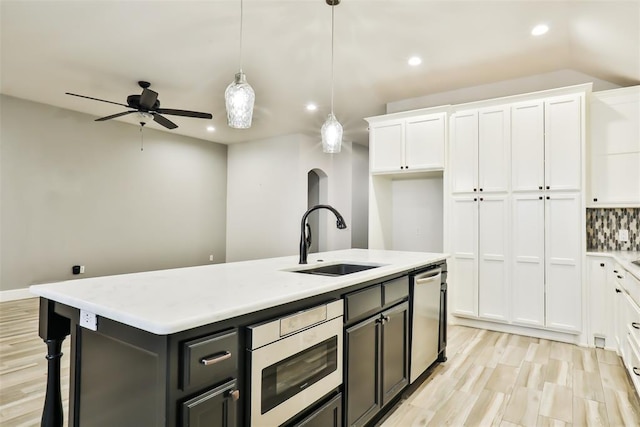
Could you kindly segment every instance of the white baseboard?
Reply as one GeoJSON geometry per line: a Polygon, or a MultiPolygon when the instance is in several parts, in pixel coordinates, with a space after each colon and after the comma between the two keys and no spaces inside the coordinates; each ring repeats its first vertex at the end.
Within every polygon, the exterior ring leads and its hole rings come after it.
{"type": "Polygon", "coordinates": [[[35,298],[36,296],[30,293],[28,288],[19,289],[0,291],[0,302],[4,302],[24,299],[31,298],[35,298]]]}

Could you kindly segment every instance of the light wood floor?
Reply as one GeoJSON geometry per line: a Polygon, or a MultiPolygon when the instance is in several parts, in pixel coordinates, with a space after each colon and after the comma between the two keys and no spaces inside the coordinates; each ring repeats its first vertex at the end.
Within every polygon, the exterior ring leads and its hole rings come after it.
{"type": "MultiPolygon", "coordinates": [[[[590,349],[539,339],[455,326],[449,328],[448,361],[437,366],[423,385],[404,401],[383,423],[384,427],[433,426],[493,426],[510,427],[519,425],[558,426],[640,426],[640,406],[618,357],[615,353],[598,349],[590,349]]],[[[4,427],[39,426],[42,411],[46,378],[46,347],[37,334],[38,299],[28,300],[0,303],[0,425],[4,427]]],[[[63,356],[62,382],[66,423],[69,365],[69,357],[63,356]]],[[[69,354],[69,339],[63,345],[63,353],[69,354]]]]}
{"type": "Polygon", "coordinates": [[[640,405],[620,359],[615,352],[589,348],[534,338],[457,326],[449,327],[447,362],[436,366],[428,379],[383,422],[383,427],[436,426],[588,426],[640,426],[640,405]]]}

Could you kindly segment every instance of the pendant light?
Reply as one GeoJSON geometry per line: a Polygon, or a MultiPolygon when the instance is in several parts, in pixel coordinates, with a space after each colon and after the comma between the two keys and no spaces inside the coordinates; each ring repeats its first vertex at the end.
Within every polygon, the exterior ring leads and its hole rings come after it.
{"type": "Polygon", "coordinates": [[[226,88],[225,95],[225,101],[229,126],[238,129],[246,129],[251,127],[252,117],[255,98],[255,93],[252,87],[248,83],[245,75],[242,70],[242,47],[243,13],[243,0],[240,0],[240,67],[239,72],[235,74],[234,81],[226,88]]]}
{"type": "Polygon", "coordinates": [[[326,0],[326,2],[331,8],[331,111],[321,129],[322,142],[323,152],[328,153],[339,153],[341,149],[343,130],[342,126],[335,117],[333,109],[334,105],[334,37],[334,7],[340,3],[340,0],[326,0]]]}

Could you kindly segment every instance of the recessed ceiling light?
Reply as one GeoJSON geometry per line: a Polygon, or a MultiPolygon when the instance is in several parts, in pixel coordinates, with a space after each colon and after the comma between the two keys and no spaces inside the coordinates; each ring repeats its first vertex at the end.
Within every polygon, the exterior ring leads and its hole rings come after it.
{"type": "Polygon", "coordinates": [[[532,29],[531,34],[535,36],[539,36],[544,34],[548,32],[549,28],[546,24],[539,24],[532,29]]]}
{"type": "Polygon", "coordinates": [[[305,108],[306,108],[307,111],[316,111],[318,107],[317,106],[316,104],[312,103],[308,103],[305,108]]]}
{"type": "Polygon", "coordinates": [[[209,132],[213,132],[215,131],[215,127],[213,126],[207,126],[206,130],[209,132]]]}
{"type": "Polygon", "coordinates": [[[416,56],[413,56],[409,58],[408,63],[411,66],[416,66],[421,64],[422,63],[422,59],[420,57],[416,56]]]}

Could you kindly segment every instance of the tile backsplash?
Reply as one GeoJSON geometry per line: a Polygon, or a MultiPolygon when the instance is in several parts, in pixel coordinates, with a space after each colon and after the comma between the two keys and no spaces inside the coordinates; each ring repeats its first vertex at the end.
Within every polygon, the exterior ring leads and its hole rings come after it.
{"type": "Polygon", "coordinates": [[[587,246],[588,250],[619,250],[640,251],[640,208],[597,208],[586,210],[587,246]],[[618,230],[625,229],[629,231],[629,238],[627,242],[620,242],[618,239],[618,230]]]}

